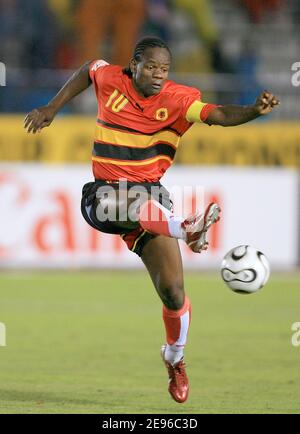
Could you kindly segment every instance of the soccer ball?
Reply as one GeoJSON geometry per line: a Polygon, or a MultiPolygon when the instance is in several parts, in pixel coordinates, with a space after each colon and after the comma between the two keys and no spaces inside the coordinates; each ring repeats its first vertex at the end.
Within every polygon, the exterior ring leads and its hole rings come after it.
{"type": "Polygon", "coordinates": [[[221,274],[222,278],[229,288],[235,292],[243,294],[250,294],[255,292],[262,288],[265,285],[269,278],[270,270],[269,262],[264,254],[253,247],[246,245],[241,245],[230,250],[224,257],[221,267],[221,274]]]}

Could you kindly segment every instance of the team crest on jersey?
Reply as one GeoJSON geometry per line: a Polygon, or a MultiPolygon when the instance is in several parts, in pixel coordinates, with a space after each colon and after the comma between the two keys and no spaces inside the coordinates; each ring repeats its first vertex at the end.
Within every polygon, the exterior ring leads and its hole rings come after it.
{"type": "Polygon", "coordinates": [[[164,121],[168,119],[168,112],[167,108],[159,108],[156,112],[155,118],[160,121],[164,121]]]}

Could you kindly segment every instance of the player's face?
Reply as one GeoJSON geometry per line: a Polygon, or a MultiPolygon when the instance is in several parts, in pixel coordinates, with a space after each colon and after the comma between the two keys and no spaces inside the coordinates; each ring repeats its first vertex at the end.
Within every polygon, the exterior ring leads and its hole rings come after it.
{"type": "Polygon", "coordinates": [[[149,47],[144,52],[140,61],[138,62],[133,59],[130,64],[131,69],[133,76],[133,83],[138,93],[145,97],[158,94],[161,90],[165,81],[168,77],[171,60],[170,55],[167,49],[158,47],[149,47]]]}

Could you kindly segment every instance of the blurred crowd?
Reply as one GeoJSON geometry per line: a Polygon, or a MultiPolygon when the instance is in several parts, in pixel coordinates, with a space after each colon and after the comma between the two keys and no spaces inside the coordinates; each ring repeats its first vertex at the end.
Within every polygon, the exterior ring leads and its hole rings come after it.
{"type": "MultiPolygon", "coordinates": [[[[254,77],[256,65],[255,48],[245,42],[242,55],[237,59],[232,58],[223,48],[221,32],[213,12],[214,5],[218,2],[222,4],[224,0],[0,0],[0,61],[6,64],[9,68],[26,71],[22,78],[26,77],[33,82],[38,82],[37,72],[41,69],[52,69],[56,71],[75,69],[88,60],[103,58],[111,63],[126,65],[130,59],[135,42],[142,35],[155,35],[164,39],[175,53],[173,69],[177,72],[228,73],[236,74],[242,72],[247,79],[254,77]]],[[[270,18],[270,13],[276,13],[288,1],[294,1],[296,14],[300,16],[300,0],[227,0],[248,17],[249,23],[262,23],[270,18]]],[[[13,101],[8,108],[8,94],[10,90],[6,89],[5,105],[0,94],[0,110],[16,110],[13,101]]],[[[37,99],[47,99],[47,83],[37,99]]],[[[14,80],[14,75],[10,73],[10,80],[14,80]]]]}
{"type": "MultiPolygon", "coordinates": [[[[218,30],[213,17],[211,1],[207,0],[25,0],[0,0],[0,59],[10,66],[33,69],[38,68],[53,68],[72,69],[88,59],[104,57],[110,62],[125,65],[130,57],[135,42],[141,34],[159,35],[172,46],[172,30],[174,11],[189,17],[191,25],[202,44],[202,48],[209,60],[207,65],[214,70],[226,72],[232,68],[220,50],[218,30]]],[[[246,8],[250,19],[256,22],[262,20],[266,10],[272,10],[280,8],[284,0],[234,0],[240,8],[246,8]]],[[[183,33],[179,38],[185,38],[183,33]]]]}

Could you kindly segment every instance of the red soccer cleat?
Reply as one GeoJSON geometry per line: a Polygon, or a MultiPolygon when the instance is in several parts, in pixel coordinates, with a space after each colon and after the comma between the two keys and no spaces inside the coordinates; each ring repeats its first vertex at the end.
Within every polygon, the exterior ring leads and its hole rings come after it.
{"type": "Polygon", "coordinates": [[[166,346],[164,344],[161,349],[161,355],[165,365],[168,371],[169,383],[168,390],[171,396],[176,402],[181,403],[185,402],[187,400],[189,392],[189,384],[187,376],[185,370],[185,364],[183,358],[177,363],[173,366],[172,364],[168,362],[164,359],[164,355],[166,346]]]}
{"type": "Polygon", "coordinates": [[[186,236],[186,240],[187,245],[191,248],[191,250],[197,253],[201,253],[202,250],[207,250],[208,246],[208,243],[206,239],[207,232],[210,226],[220,220],[220,216],[219,215],[221,211],[220,207],[215,203],[211,203],[207,208],[204,214],[193,214],[183,221],[182,226],[185,232],[186,236]]]}

